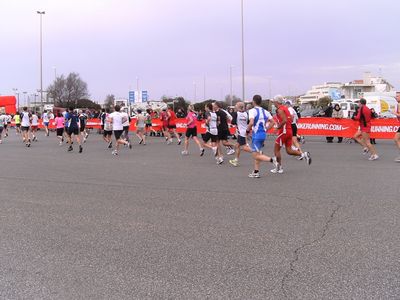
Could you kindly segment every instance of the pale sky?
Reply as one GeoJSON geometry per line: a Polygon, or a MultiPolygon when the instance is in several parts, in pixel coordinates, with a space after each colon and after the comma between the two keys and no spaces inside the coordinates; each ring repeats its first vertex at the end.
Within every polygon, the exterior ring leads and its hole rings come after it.
{"type": "MultiPolygon", "coordinates": [[[[39,17],[36,10],[46,10],[43,20],[43,80],[45,89],[54,79],[54,70],[58,75],[76,71],[87,82],[92,99],[102,103],[108,93],[127,99],[129,89],[135,90],[138,76],[140,89],[147,90],[151,99],[159,100],[162,95],[183,96],[193,102],[196,88],[196,100],[201,101],[204,97],[203,81],[206,77],[206,98],[219,99],[230,93],[229,66],[233,65],[233,93],[241,98],[241,33],[240,0],[0,0],[0,95],[12,94],[14,88],[31,93],[40,88],[39,73],[39,17]]],[[[271,83],[271,94],[303,94],[313,85],[329,81],[345,82],[361,78],[364,71],[387,78],[396,88],[400,90],[400,0],[244,0],[245,6],[246,98],[250,99],[255,93],[269,97],[269,79],[271,83]]]]}

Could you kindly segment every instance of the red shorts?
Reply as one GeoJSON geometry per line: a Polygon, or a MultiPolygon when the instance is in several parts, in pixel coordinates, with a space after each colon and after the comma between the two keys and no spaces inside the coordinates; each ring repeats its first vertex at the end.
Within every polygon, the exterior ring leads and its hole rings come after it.
{"type": "Polygon", "coordinates": [[[32,125],[31,126],[32,131],[33,130],[37,130],[38,128],[37,124],[36,126],[32,125]]]}
{"type": "Polygon", "coordinates": [[[361,128],[360,126],[360,131],[366,133],[371,133],[371,126],[367,126],[367,127],[362,126],[361,128]]]}
{"type": "Polygon", "coordinates": [[[282,133],[280,134],[279,134],[275,142],[275,143],[281,147],[282,147],[284,144],[286,148],[290,148],[292,145],[292,139],[293,135],[290,133],[282,133]]]}

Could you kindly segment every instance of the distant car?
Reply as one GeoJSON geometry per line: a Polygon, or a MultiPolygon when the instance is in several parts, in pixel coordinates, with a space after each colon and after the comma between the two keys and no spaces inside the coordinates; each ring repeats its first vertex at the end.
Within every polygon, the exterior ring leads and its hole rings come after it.
{"type": "Polygon", "coordinates": [[[397,118],[397,117],[394,113],[387,111],[388,112],[380,113],[382,114],[378,117],[381,118],[397,118]]]}
{"type": "Polygon", "coordinates": [[[321,110],[318,108],[314,109],[305,109],[301,111],[300,110],[300,115],[302,118],[311,117],[316,117],[320,116],[320,114],[321,110]]]}

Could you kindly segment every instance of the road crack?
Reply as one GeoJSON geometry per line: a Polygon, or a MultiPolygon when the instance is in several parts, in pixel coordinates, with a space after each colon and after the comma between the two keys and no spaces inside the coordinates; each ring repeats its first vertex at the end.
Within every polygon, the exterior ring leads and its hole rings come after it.
{"type": "Polygon", "coordinates": [[[281,284],[281,289],[283,293],[284,297],[288,299],[287,288],[286,286],[287,282],[290,277],[295,271],[295,265],[299,260],[299,256],[301,251],[306,248],[311,246],[316,243],[324,239],[327,234],[327,230],[329,229],[330,222],[331,223],[341,206],[335,203],[335,207],[326,221],[324,225],[321,233],[320,236],[310,242],[303,244],[294,250],[294,257],[291,261],[289,265],[289,269],[285,274],[282,279],[281,284]]]}

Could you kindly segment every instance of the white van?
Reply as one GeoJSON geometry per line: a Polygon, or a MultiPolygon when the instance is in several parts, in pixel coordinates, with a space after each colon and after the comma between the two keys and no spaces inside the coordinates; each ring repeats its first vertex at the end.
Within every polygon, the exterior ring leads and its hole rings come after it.
{"type": "Polygon", "coordinates": [[[357,104],[352,101],[353,100],[346,99],[342,99],[340,100],[336,100],[331,102],[332,107],[336,106],[335,105],[335,104],[339,104],[343,112],[343,117],[346,118],[351,118],[356,110],[357,104]]]}
{"type": "Polygon", "coordinates": [[[367,107],[371,109],[373,108],[378,115],[379,117],[395,112],[397,109],[397,105],[398,105],[397,101],[394,97],[386,96],[381,96],[377,95],[375,96],[366,96],[362,97],[366,100],[367,107]]]}

